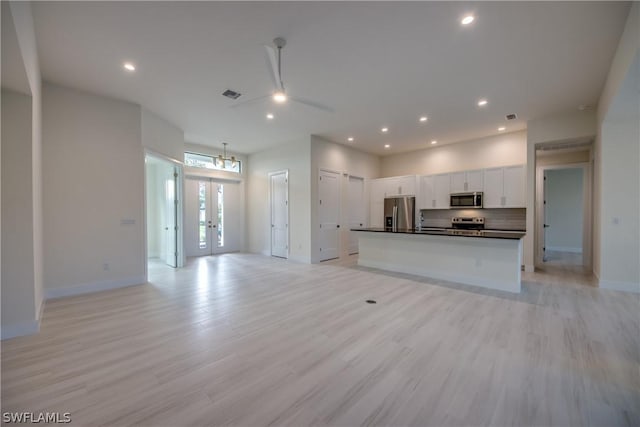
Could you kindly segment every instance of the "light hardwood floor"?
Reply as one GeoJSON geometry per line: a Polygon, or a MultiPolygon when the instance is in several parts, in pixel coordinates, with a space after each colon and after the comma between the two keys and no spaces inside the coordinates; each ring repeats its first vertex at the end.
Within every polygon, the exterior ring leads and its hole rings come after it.
{"type": "Polygon", "coordinates": [[[565,273],[525,274],[522,294],[516,295],[359,268],[352,262],[307,265],[257,255],[233,254],[189,260],[187,268],[175,271],[158,265],[149,270],[151,283],[97,294],[48,301],[45,310],[40,334],[2,342],[2,411],[70,411],[74,425],[340,425],[492,426],[557,425],[639,426],[640,422],[640,301],[637,295],[588,287],[588,278],[565,273]],[[376,305],[365,304],[366,299],[377,299],[376,305]]]}

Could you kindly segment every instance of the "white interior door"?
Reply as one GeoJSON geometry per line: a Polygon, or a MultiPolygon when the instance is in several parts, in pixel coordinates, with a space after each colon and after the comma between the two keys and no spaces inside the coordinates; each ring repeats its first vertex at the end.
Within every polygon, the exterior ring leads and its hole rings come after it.
{"type": "Polygon", "coordinates": [[[175,167],[168,167],[164,179],[164,190],[165,194],[164,201],[165,236],[164,238],[165,250],[163,251],[165,263],[173,267],[177,267],[178,260],[177,243],[177,181],[178,175],[175,167]]]}
{"type": "Polygon", "coordinates": [[[339,230],[340,226],[339,222],[340,214],[340,195],[339,174],[334,172],[320,170],[319,177],[319,194],[318,215],[320,227],[319,233],[320,253],[320,261],[323,261],[339,257],[339,230]]]}
{"type": "MultiPolygon", "coordinates": [[[[349,210],[348,214],[349,218],[349,229],[365,227],[366,221],[366,211],[364,178],[349,176],[348,183],[348,200],[349,210]]],[[[349,231],[349,255],[358,253],[358,237],[356,232],[349,231]]]]}
{"type": "Polygon", "coordinates": [[[271,255],[277,257],[288,258],[289,234],[289,230],[288,225],[289,221],[288,214],[288,171],[284,171],[270,174],[270,192],[271,214],[271,255]]]}
{"type": "Polygon", "coordinates": [[[548,171],[544,170],[543,175],[543,229],[541,234],[542,238],[542,242],[540,243],[542,248],[542,261],[545,262],[547,261],[546,248],[547,235],[547,231],[549,227],[548,220],[548,209],[546,197],[547,191],[547,172],[548,171]]]}

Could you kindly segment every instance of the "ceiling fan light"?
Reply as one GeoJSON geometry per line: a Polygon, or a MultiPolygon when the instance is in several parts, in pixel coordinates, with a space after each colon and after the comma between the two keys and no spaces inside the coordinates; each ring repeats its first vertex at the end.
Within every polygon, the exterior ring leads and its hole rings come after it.
{"type": "Polygon", "coordinates": [[[273,100],[278,103],[282,103],[286,102],[287,98],[286,94],[284,92],[278,91],[273,94],[273,100]]]}

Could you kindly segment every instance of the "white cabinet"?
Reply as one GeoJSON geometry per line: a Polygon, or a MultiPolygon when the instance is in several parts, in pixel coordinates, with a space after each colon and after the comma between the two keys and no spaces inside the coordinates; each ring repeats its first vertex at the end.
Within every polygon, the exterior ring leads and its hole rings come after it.
{"type": "Polygon", "coordinates": [[[448,209],[450,201],[449,199],[450,193],[450,174],[437,174],[439,175],[420,176],[420,190],[418,200],[419,209],[448,209]]]}
{"type": "Polygon", "coordinates": [[[472,192],[483,191],[484,189],[483,170],[475,170],[471,171],[466,171],[466,185],[467,183],[466,191],[472,192]]]}
{"type": "Polygon", "coordinates": [[[490,168],[484,170],[484,180],[483,203],[483,208],[491,208],[502,207],[503,195],[503,168],[490,168]]]}
{"type": "Polygon", "coordinates": [[[525,166],[522,165],[507,167],[484,169],[484,195],[483,206],[486,208],[502,208],[525,207],[526,202],[525,197],[525,166]]]}
{"type": "Polygon", "coordinates": [[[455,193],[468,192],[483,191],[483,170],[474,170],[472,171],[467,171],[452,173],[450,175],[450,192],[455,193]]]}
{"type": "Polygon", "coordinates": [[[385,179],[375,179],[370,181],[370,227],[383,227],[385,187],[385,179]]]}
{"type": "Polygon", "coordinates": [[[504,168],[504,207],[526,207],[526,200],[525,196],[526,192],[525,183],[526,171],[525,166],[513,166],[504,168]]]}
{"type": "Polygon", "coordinates": [[[393,197],[403,195],[412,196],[416,196],[416,176],[413,175],[409,176],[404,176],[385,178],[383,179],[384,183],[385,191],[385,197],[393,197]]]}
{"type": "Polygon", "coordinates": [[[434,175],[428,176],[421,176],[419,179],[419,188],[420,190],[416,202],[418,209],[432,209],[435,207],[434,184],[434,175]]]}

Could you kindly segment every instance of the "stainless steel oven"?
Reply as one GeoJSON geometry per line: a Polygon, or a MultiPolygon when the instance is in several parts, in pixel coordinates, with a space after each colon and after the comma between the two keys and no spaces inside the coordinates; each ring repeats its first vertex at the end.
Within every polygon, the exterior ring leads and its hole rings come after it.
{"type": "Polygon", "coordinates": [[[466,192],[464,193],[454,193],[450,194],[450,208],[454,209],[457,208],[483,208],[483,192],[466,192]]]}

